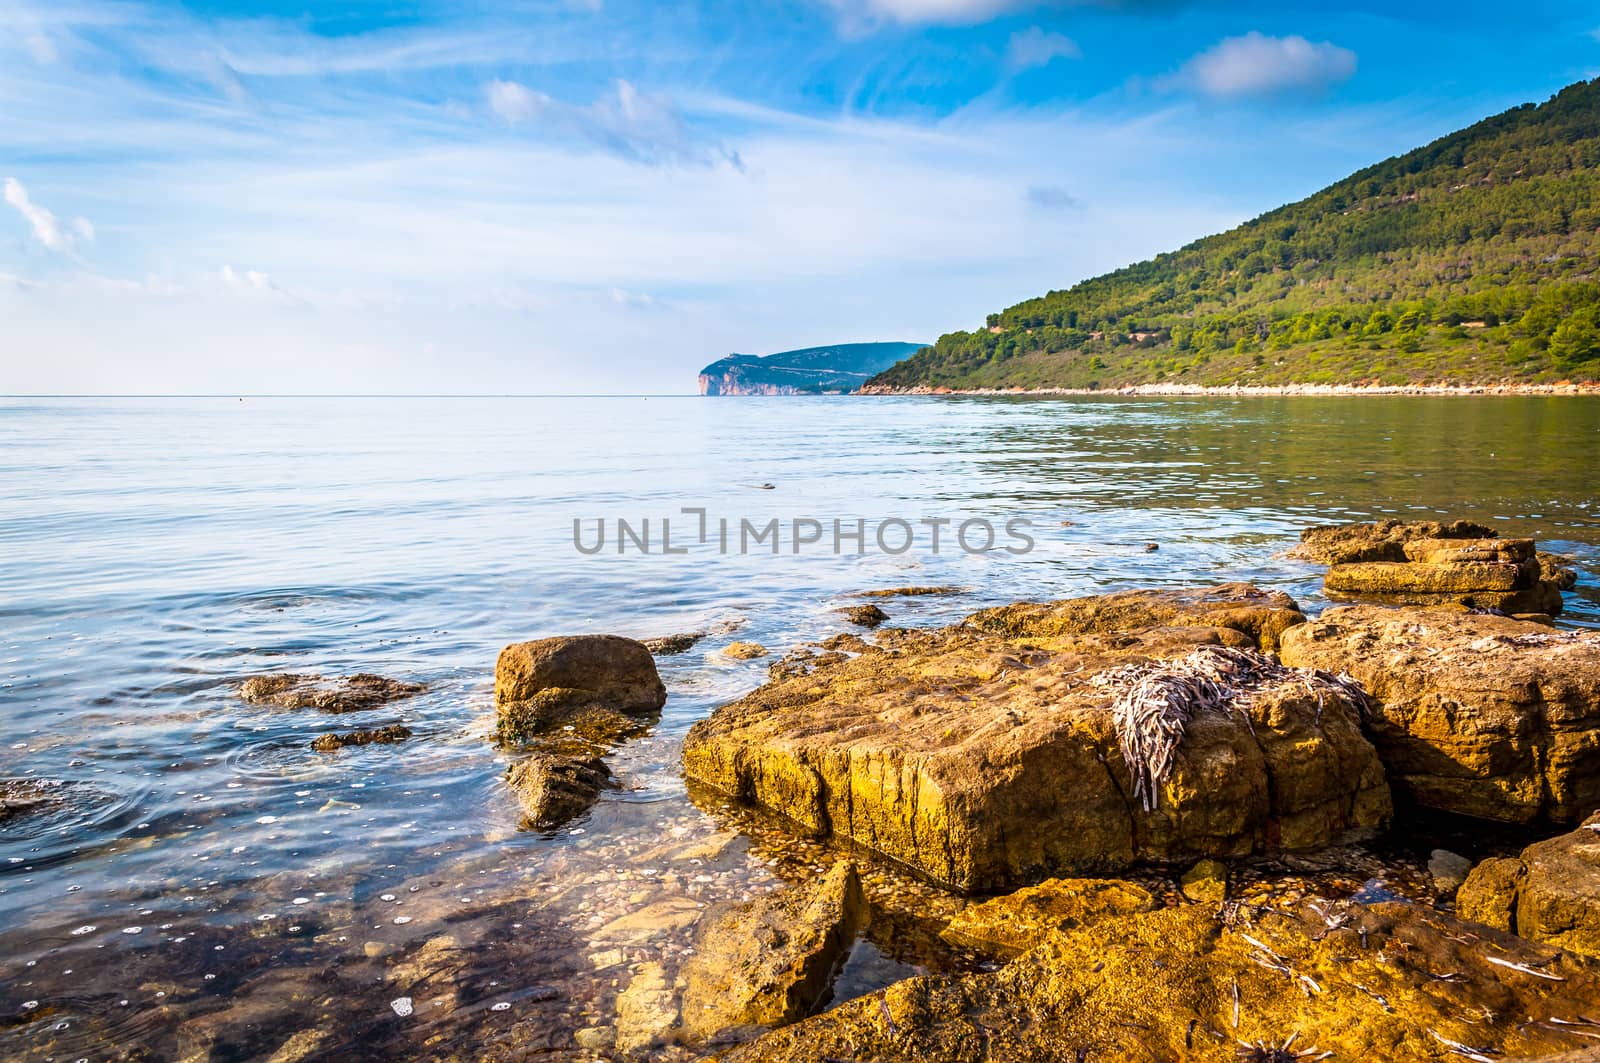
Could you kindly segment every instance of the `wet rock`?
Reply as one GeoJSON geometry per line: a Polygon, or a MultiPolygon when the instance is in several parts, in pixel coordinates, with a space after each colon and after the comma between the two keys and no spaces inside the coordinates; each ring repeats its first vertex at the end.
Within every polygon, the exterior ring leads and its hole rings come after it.
{"type": "Polygon", "coordinates": [[[625,1054],[646,1053],[666,1042],[678,1020],[677,998],[672,983],[661,963],[651,962],[638,965],[627,986],[617,999],[616,1048],[625,1054]]]}
{"type": "Polygon", "coordinates": [[[1408,560],[1405,549],[1407,543],[1425,540],[1471,540],[1494,539],[1497,534],[1494,529],[1467,521],[1444,523],[1433,521],[1404,522],[1396,520],[1385,520],[1377,522],[1304,529],[1299,544],[1290,552],[1290,556],[1331,565],[1362,562],[1400,562],[1408,560]]]}
{"type": "Polygon", "coordinates": [[[602,1052],[612,1047],[616,1042],[616,1030],[611,1027],[587,1027],[577,1030],[574,1034],[574,1041],[580,1048],[593,1052],[602,1052]]]}
{"type": "Polygon", "coordinates": [[[1474,868],[1457,896],[1457,910],[1462,916],[1502,929],[1511,928],[1524,938],[1600,959],[1600,813],[1596,813],[1575,831],[1528,846],[1517,858],[1488,860],[1474,868]]]}
{"type": "Polygon", "coordinates": [[[65,792],[58,783],[31,779],[0,779],[0,826],[24,816],[59,807],[65,792]]]}
{"type": "Polygon", "coordinates": [[[542,691],[527,700],[508,703],[498,707],[496,737],[502,745],[527,747],[568,754],[603,754],[619,743],[648,731],[648,721],[592,702],[590,692],[556,688],[542,691]]]}
{"type": "Polygon", "coordinates": [[[760,644],[752,641],[736,641],[723,648],[722,652],[725,656],[739,660],[755,659],[768,655],[768,650],[760,644]]]}
{"type": "Polygon", "coordinates": [[[1091,925],[1109,918],[1153,910],[1158,905],[1150,892],[1134,883],[1111,879],[1072,879],[1054,878],[994,899],[965,906],[941,933],[941,937],[952,944],[1003,957],[1015,956],[1039,944],[1053,932],[1091,925]]]}
{"type": "Polygon", "coordinates": [[[1526,613],[1559,614],[1563,608],[1562,590],[1575,580],[1575,573],[1538,554],[1532,539],[1500,539],[1491,528],[1460,521],[1453,523],[1388,521],[1308,530],[1291,556],[1323,561],[1331,565],[1324,586],[1331,595],[1397,605],[1437,605],[1450,603],[1511,614],[1526,613]]]}
{"type": "Polygon", "coordinates": [[[1240,633],[1245,639],[1227,644],[1259,646],[1263,650],[1275,650],[1282,632],[1306,620],[1293,599],[1279,592],[1268,592],[1240,582],[1211,588],[1140,590],[1044,603],[1020,603],[984,610],[968,617],[966,623],[983,630],[1015,637],[1057,637],[1074,634],[1132,631],[1157,626],[1209,626],[1240,633]]]}
{"type": "Polygon", "coordinates": [[[536,753],[510,767],[507,772],[507,782],[519,796],[524,812],[524,824],[532,829],[547,830],[560,826],[586,812],[613,781],[610,771],[600,758],[565,756],[543,753],[536,753]]]}
{"type": "MultiPolygon", "coordinates": [[[[1136,800],[1110,709],[1112,696],[1090,681],[1100,673],[1134,661],[1165,660],[1246,637],[1229,627],[1169,627],[1103,634],[1044,634],[1070,626],[1039,605],[1004,614],[1026,637],[1010,637],[961,625],[934,631],[888,630],[856,657],[819,663],[809,674],[775,680],[696,725],[685,740],[683,759],[687,775],[729,795],[780,813],[804,832],[850,839],[957,891],[1011,889],[1048,876],[1114,873],[1137,860],[1172,862],[1264,851],[1309,849],[1369,833],[1386,824],[1391,807],[1381,765],[1359,728],[1357,708],[1345,697],[1314,693],[1301,678],[1262,689],[1234,711],[1204,711],[1192,718],[1154,809],[1136,800]]],[[[1265,632],[1287,617],[1270,596],[1221,595],[1222,611],[1265,632]]],[[[1088,619],[1114,612],[1149,617],[1148,599],[1133,598],[1124,611],[1073,607],[1088,619]]]]}
{"type": "Polygon", "coordinates": [[[938,1063],[1048,1063],[1081,1059],[1233,1061],[1331,1058],[1345,1060],[1442,1060],[1456,1058],[1446,1041],[1486,1057],[1547,1055],[1589,1042],[1546,1020],[1591,1012],[1600,994],[1600,968],[1442,915],[1404,902],[1362,906],[1329,902],[1220,922],[1212,909],[1190,906],[1116,918],[1052,936],[995,973],[910,979],[769,1034],[724,1056],[725,1063],[813,1063],[820,1059],[938,1063]],[[1507,964],[1564,980],[1526,974],[1507,964]]]}
{"type": "Polygon", "coordinates": [[[340,734],[331,732],[322,735],[313,741],[312,748],[320,752],[334,752],[347,747],[374,744],[394,744],[402,742],[412,737],[412,733],[409,728],[398,724],[375,729],[357,730],[340,734]]]}
{"type": "Polygon", "coordinates": [[[711,1040],[732,1029],[781,1026],[807,1016],[826,996],[868,914],[855,866],[843,861],[816,882],[787,889],[710,915],[696,938],[695,953],[683,968],[682,1028],[689,1039],[711,1040]]]}
{"type": "Polygon", "coordinates": [[[246,702],[275,705],[293,709],[312,708],[336,714],[365,710],[418,695],[426,689],[424,684],[407,682],[365,673],[329,680],[314,674],[284,673],[251,677],[239,685],[238,694],[246,702]]]}
{"type": "Polygon", "coordinates": [[[1494,857],[1482,861],[1473,868],[1457,891],[1455,899],[1456,911],[1462,918],[1481,923],[1503,931],[1514,931],[1518,889],[1526,872],[1526,866],[1517,858],[1494,857]]]}
{"type": "Polygon", "coordinates": [[[643,640],[643,644],[653,656],[670,656],[679,655],[686,652],[708,635],[708,632],[683,633],[643,640]]]}
{"type": "Polygon", "coordinates": [[[875,628],[890,618],[888,614],[875,605],[868,604],[844,608],[837,611],[851,623],[868,628],[875,628]]]}
{"type": "Polygon", "coordinates": [[[1190,901],[1199,904],[1217,905],[1226,900],[1228,888],[1228,867],[1217,860],[1203,860],[1198,862],[1182,876],[1180,882],[1181,892],[1190,901]]]}
{"type": "Polygon", "coordinates": [[[1508,618],[1443,608],[1390,610],[1369,605],[1328,610],[1316,621],[1288,631],[1280,653],[1285,664],[1347,674],[1359,681],[1377,702],[1367,730],[1388,770],[1390,783],[1423,807],[1505,822],[1572,822],[1600,805],[1600,633],[1561,632],[1508,618]]]}
{"type": "Polygon", "coordinates": [[[563,701],[584,701],[626,714],[651,714],[660,710],[667,697],[649,648],[635,640],[609,635],[559,636],[511,645],[501,651],[496,666],[495,692],[497,704],[503,706],[529,700],[549,690],[563,691],[563,701]]]}
{"type": "Polygon", "coordinates": [[[1472,867],[1472,860],[1444,849],[1436,849],[1431,852],[1427,866],[1437,892],[1447,896],[1455,893],[1467,879],[1472,867]]]}
{"type": "Polygon", "coordinates": [[[1464,561],[1443,563],[1383,562],[1355,563],[1333,566],[1325,576],[1325,588],[1331,592],[1387,594],[1401,593],[1460,594],[1478,591],[1510,591],[1523,588],[1537,579],[1538,563],[1515,561],[1464,561]]]}
{"type": "Polygon", "coordinates": [[[1536,555],[1540,566],[1540,578],[1542,582],[1551,583],[1561,591],[1571,590],[1576,584],[1578,576],[1577,570],[1570,565],[1570,558],[1541,554],[1536,555]]]}

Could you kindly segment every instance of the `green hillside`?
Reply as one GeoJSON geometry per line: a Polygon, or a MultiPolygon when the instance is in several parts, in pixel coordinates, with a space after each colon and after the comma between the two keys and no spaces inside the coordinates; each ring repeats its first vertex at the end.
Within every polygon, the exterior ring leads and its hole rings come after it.
{"type": "Polygon", "coordinates": [[[871,387],[1113,387],[1134,384],[1445,383],[1550,382],[1600,379],[1600,83],[1600,79],[1570,86],[1542,105],[1523,105],[1399,157],[1369,167],[1304,200],[1183,248],[992,314],[983,330],[953,333],[872,379],[871,387]]]}

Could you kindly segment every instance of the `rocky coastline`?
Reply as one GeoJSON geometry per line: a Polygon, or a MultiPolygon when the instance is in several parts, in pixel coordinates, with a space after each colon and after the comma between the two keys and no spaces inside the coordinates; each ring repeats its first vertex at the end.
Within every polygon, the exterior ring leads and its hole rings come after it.
{"type": "Polygon", "coordinates": [[[1578,395],[1591,396],[1600,395],[1600,382],[1584,381],[1547,384],[1501,382],[1477,384],[1420,384],[1390,385],[1357,383],[1345,384],[1234,385],[1216,386],[1162,383],[1100,388],[1003,388],[953,389],[948,387],[922,385],[906,388],[866,385],[857,394],[868,396],[916,395],[920,396],[1145,397],[1267,397],[1290,396],[1391,396],[1578,395]]]}
{"type": "MultiPolygon", "coordinates": [[[[1574,573],[1531,541],[1468,522],[1390,521],[1308,530],[1291,554],[1326,567],[1332,607],[1312,616],[1287,594],[1242,583],[1150,589],[982,608],[945,627],[906,628],[876,604],[838,607],[839,633],[814,644],[767,648],[704,629],[647,640],[581,633],[507,645],[496,660],[491,738],[504,757],[507,830],[604,839],[606,793],[626,788],[625,748],[653,735],[669,696],[655,662],[710,641],[706,659],[766,671],[767,681],[699,720],[677,750],[698,821],[665,826],[635,866],[599,854],[580,879],[557,867],[541,890],[480,901],[452,890],[392,921],[437,920],[422,946],[397,950],[373,936],[346,981],[379,978],[400,1021],[426,1000],[434,1024],[469,1020],[486,1006],[463,987],[474,958],[519,956],[561,981],[528,989],[527,1003],[562,1012],[509,1027],[489,1056],[594,1061],[946,1061],[1595,1059],[1600,1029],[1600,633],[1557,626],[1574,573]],[[578,930],[527,930],[555,897],[574,898],[578,930]],[[919,940],[927,962],[886,961],[878,944],[919,940]],[[780,870],[755,890],[733,886],[744,863],[780,870]]],[[[395,722],[320,735],[304,756],[399,756],[416,742],[405,707],[426,685],[379,676],[288,673],[236,680],[234,696],[269,710],[302,714],[308,732],[355,711],[395,722]]],[[[312,1026],[270,1037],[248,1003],[189,1019],[177,1032],[183,1059],[243,1058],[241,1045],[274,1041],[278,1062],[338,1057],[342,1026],[364,1022],[330,994],[312,1026]]],[[[0,780],[0,822],[43,822],[74,795],[36,780],[0,780]]],[[[959,587],[905,587],[854,596],[869,603],[962,592],[959,587]]],[[[393,904],[439,885],[430,873],[381,898],[393,904]]],[[[299,1001],[311,975],[283,974],[299,1001]]]]}

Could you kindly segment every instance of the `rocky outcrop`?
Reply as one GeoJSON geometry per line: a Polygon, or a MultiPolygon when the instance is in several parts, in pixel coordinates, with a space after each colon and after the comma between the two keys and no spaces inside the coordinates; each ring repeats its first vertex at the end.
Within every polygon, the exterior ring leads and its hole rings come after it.
{"type": "Polygon", "coordinates": [[[737,660],[749,660],[767,656],[768,650],[759,643],[751,641],[736,641],[723,648],[721,652],[725,656],[737,660]]]}
{"type": "Polygon", "coordinates": [[[1476,866],[1456,895],[1459,915],[1504,930],[1513,930],[1524,938],[1600,959],[1600,813],[1596,813],[1575,831],[1526,847],[1518,858],[1494,858],[1476,866]]]}
{"type": "Polygon", "coordinates": [[[1015,956],[1036,946],[1054,932],[1086,926],[1114,917],[1154,910],[1157,900],[1144,888],[1133,883],[1111,879],[1067,879],[1055,878],[984,902],[969,904],[954,917],[940,935],[952,944],[1003,957],[1015,956]]]}
{"type": "Polygon", "coordinates": [[[247,702],[273,705],[294,709],[311,708],[338,714],[365,710],[421,694],[426,688],[424,684],[406,682],[372,674],[356,674],[330,681],[316,674],[281,673],[251,677],[238,686],[238,695],[247,702]]]}
{"type": "Polygon", "coordinates": [[[1116,918],[1052,936],[996,973],[911,979],[769,1034],[724,1056],[726,1063],[811,1063],[827,1059],[882,1063],[1057,1063],[1075,1060],[1183,1060],[1198,1063],[1332,1058],[1342,1060],[1434,1060],[1546,1056],[1594,1043],[1579,1016],[1593,1017],[1593,1001],[1600,998],[1600,967],[1412,905],[1320,902],[1295,911],[1265,910],[1246,921],[1243,909],[1220,922],[1214,908],[1190,906],[1116,918]]]}
{"type": "Polygon", "coordinates": [[[1287,631],[1280,652],[1286,665],[1345,673],[1357,679],[1377,703],[1367,729],[1397,790],[1422,807],[1504,822],[1573,822],[1600,805],[1600,633],[1562,632],[1505,617],[1472,614],[1458,608],[1398,609],[1358,606],[1328,610],[1316,621],[1287,631]]]}
{"type": "Polygon", "coordinates": [[[1280,592],[1267,592],[1243,583],[1231,583],[1212,588],[1139,590],[1043,603],[1020,603],[983,610],[968,617],[966,623],[979,629],[1015,637],[1055,637],[1085,633],[1131,631],[1159,626],[1196,626],[1213,627],[1239,633],[1245,638],[1228,641],[1227,645],[1252,645],[1268,651],[1275,649],[1283,632],[1307,619],[1292,598],[1280,592]]]}
{"type": "Polygon", "coordinates": [[[642,643],[653,656],[673,656],[685,653],[705,637],[709,633],[701,631],[697,632],[683,633],[642,640],[642,643]]]}
{"type": "Polygon", "coordinates": [[[1532,539],[1500,539],[1492,528],[1463,521],[1450,523],[1386,521],[1307,530],[1291,556],[1330,564],[1324,587],[1330,595],[1400,605],[1434,605],[1451,603],[1510,614],[1558,615],[1563,609],[1562,591],[1574,585],[1576,573],[1537,552],[1532,539]]]}
{"type": "Polygon", "coordinates": [[[1486,526],[1462,520],[1446,523],[1431,521],[1404,522],[1390,519],[1376,522],[1309,528],[1302,532],[1300,542],[1288,556],[1329,565],[1364,562],[1402,562],[1408,560],[1405,548],[1407,543],[1420,540],[1473,540],[1496,537],[1496,531],[1486,526]]]}
{"type": "Polygon", "coordinates": [[[496,703],[502,706],[530,700],[552,690],[563,691],[563,701],[581,700],[628,714],[650,714],[660,710],[667,697],[649,649],[638,641],[611,635],[560,636],[506,646],[501,652],[496,665],[495,688],[496,703]]]}
{"type": "Polygon", "coordinates": [[[507,781],[520,800],[524,811],[524,825],[535,830],[553,829],[586,812],[612,782],[611,772],[599,757],[545,753],[536,753],[512,765],[507,772],[507,781]]]}
{"type": "Polygon", "coordinates": [[[617,636],[591,635],[551,638],[508,646],[499,655],[496,668],[497,738],[501,744],[529,754],[508,768],[507,782],[517,794],[524,811],[524,826],[549,831],[588,810],[612,778],[601,758],[618,743],[643,732],[667,698],[650,650],[642,643],[617,636]]]}
{"type": "Polygon", "coordinates": [[[726,1040],[752,1031],[751,1027],[778,1027],[806,1017],[824,1000],[868,914],[855,866],[843,861],[811,886],[795,887],[708,915],[697,936],[694,954],[683,968],[682,1029],[689,1040],[726,1040]]]}
{"type": "Polygon", "coordinates": [[[875,628],[890,619],[889,615],[876,605],[867,604],[841,608],[838,612],[847,620],[854,625],[870,628],[875,628]]]}
{"type": "Polygon", "coordinates": [[[921,345],[912,343],[883,342],[846,344],[802,349],[763,356],[734,354],[706,366],[698,375],[699,394],[708,396],[838,394],[855,392],[872,376],[916,352],[921,345]]]}
{"type": "Polygon", "coordinates": [[[312,742],[312,749],[321,752],[334,752],[347,747],[375,744],[396,744],[410,739],[413,735],[409,728],[398,724],[380,728],[359,730],[342,733],[329,732],[320,736],[312,742]]]}
{"type": "MultiPolygon", "coordinates": [[[[1224,597],[1246,603],[1199,610],[1200,618],[1219,624],[1076,635],[1044,605],[992,612],[990,626],[1028,632],[1014,636],[962,625],[935,631],[889,630],[855,656],[827,655],[786,673],[692,728],[682,755],[688,776],[740,799],[780,813],[806,832],[853,841],[953,889],[971,891],[1011,887],[1055,875],[1108,874],[1139,860],[1170,861],[1313,848],[1383,827],[1390,813],[1389,794],[1377,756],[1360,731],[1357,708],[1348,697],[1315,689],[1304,676],[1262,687],[1223,710],[1198,711],[1189,721],[1171,769],[1149,802],[1138,800],[1111,710],[1113,695],[1093,679],[1130,662],[1171,660],[1201,648],[1251,640],[1224,619],[1264,632],[1280,630],[1292,610],[1278,597],[1233,587],[1224,597]]],[[[1115,611],[1079,603],[1069,615],[1109,617],[1115,611]]],[[[1122,611],[1128,615],[1151,616],[1147,602],[1122,611]]]]}

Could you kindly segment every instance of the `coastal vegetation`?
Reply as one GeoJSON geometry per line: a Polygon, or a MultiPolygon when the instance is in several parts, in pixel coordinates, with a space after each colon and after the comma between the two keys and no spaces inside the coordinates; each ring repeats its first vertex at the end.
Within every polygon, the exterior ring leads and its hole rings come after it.
{"type": "Polygon", "coordinates": [[[1542,105],[1525,104],[1398,157],[1371,166],[1307,198],[1171,252],[992,313],[982,329],[951,333],[872,379],[871,388],[1105,388],[1143,384],[1209,385],[1550,383],[1600,378],[1600,281],[1594,270],[1600,248],[1600,83],[1599,79],[1571,85],[1542,105]]]}

